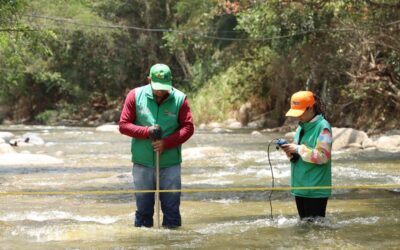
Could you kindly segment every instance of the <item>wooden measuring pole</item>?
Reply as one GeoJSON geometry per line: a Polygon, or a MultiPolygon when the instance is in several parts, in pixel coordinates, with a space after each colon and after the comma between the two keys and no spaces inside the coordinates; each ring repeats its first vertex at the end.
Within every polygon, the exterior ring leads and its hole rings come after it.
{"type": "Polygon", "coordinates": [[[159,191],[160,189],[160,169],[159,165],[160,153],[158,150],[156,153],[156,189],[155,198],[156,212],[157,228],[160,228],[160,195],[159,191]]]}

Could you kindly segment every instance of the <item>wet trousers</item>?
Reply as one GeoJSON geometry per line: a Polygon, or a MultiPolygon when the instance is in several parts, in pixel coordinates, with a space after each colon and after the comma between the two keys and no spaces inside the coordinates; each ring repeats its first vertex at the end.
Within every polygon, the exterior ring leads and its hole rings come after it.
{"type": "Polygon", "coordinates": [[[328,198],[310,198],[295,196],[296,204],[298,212],[299,215],[302,220],[305,220],[314,219],[318,217],[325,217],[326,210],[328,198]]]}
{"type": "MultiPolygon", "coordinates": [[[[181,192],[161,192],[160,197],[161,208],[163,215],[162,226],[168,228],[175,228],[181,226],[180,203],[181,192]]],[[[135,226],[139,227],[143,226],[148,227],[153,227],[153,219],[155,200],[155,193],[135,193],[136,201],[135,226]]],[[[156,168],[147,167],[137,164],[133,164],[133,177],[135,190],[156,190],[156,168]]],[[[181,189],[181,166],[179,165],[169,167],[160,169],[160,190],[177,190],[181,189]]]]}

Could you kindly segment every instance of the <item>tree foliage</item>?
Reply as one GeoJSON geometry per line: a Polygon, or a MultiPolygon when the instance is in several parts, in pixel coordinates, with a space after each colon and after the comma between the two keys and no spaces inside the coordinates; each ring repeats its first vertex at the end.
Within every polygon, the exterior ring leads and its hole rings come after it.
{"type": "Polygon", "coordinates": [[[125,93],[128,89],[145,84],[149,68],[153,64],[159,62],[169,64],[173,72],[175,86],[188,92],[197,122],[228,119],[245,102],[253,103],[253,112],[276,122],[263,124],[267,126],[282,125],[292,92],[302,89],[310,89],[325,99],[328,109],[328,118],[337,125],[376,129],[396,126],[393,118],[400,113],[400,1],[392,0],[317,0],[303,0],[299,1],[279,0],[264,1],[258,0],[205,0],[201,1],[181,0],[116,1],[64,0],[50,1],[0,0],[0,105],[8,108],[0,113],[0,120],[7,118],[17,122],[57,120],[57,115],[63,118],[68,117],[78,120],[86,116],[98,117],[99,113],[111,108],[119,108],[125,93]],[[366,114],[365,110],[380,110],[366,114]]]}

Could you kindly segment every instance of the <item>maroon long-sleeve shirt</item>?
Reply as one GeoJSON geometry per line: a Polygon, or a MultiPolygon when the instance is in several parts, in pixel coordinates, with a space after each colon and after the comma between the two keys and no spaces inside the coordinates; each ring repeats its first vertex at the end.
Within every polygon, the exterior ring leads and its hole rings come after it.
{"type": "MultiPolygon", "coordinates": [[[[135,97],[135,88],[128,93],[128,94],[125,100],[123,109],[122,110],[119,123],[119,129],[120,133],[131,137],[143,139],[149,138],[148,127],[136,125],[134,122],[136,118],[135,97]]],[[[189,139],[194,133],[194,128],[192,114],[186,97],[179,111],[178,119],[180,127],[176,132],[163,139],[165,149],[168,149],[179,146],[189,139]]]]}

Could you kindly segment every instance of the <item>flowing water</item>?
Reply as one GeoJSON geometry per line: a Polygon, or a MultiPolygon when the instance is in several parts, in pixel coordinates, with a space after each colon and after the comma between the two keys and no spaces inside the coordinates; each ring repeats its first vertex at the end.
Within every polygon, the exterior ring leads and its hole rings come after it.
{"type": "MultiPolygon", "coordinates": [[[[204,189],[204,192],[183,193],[181,208],[183,225],[179,230],[136,228],[132,226],[135,208],[134,195],[130,193],[110,194],[80,194],[79,191],[97,190],[102,191],[132,189],[132,181],[130,155],[130,139],[117,133],[96,131],[92,128],[62,127],[39,127],[9,126],[0,128],[18,135],[28,132],[36,133],[46,141],[45,145],[16,149],[20,151],[28,151],[56,156],[64,161],[60,164],[0,166],[0,192],[41,191],[68,191],[77,192],[65,194],[5,195],[0,196],[0,249],[7,249],[289,249],[293,248],[300,249],[400,249],[400,189],[335,189],[328,203],[327,219],[312,224],[299,222],[294,202],[288,191],[273,191],[272,196],[273,219],[270,218],[269,191],[205,192],[208,189],[233,188],[259,188],[271,186],[271,171],[269,167],[267,150],[269,141],[283,135],[275,134],[264,134],[260,136],[251,136],[250,131],[242,130],[229,133],[216,134],[205,130],[197,130],[195,135],[184,145],[185,153],[182,171],[183,189],[204,189]]],[[[333,183],[339,186],[400,184],[400,153],[370,150],[334,152],[333,183]]],[[[290,179],[289,165],[283,153],[272,146],[269,151],[277,187],[287,187],[290,179]]]]}

